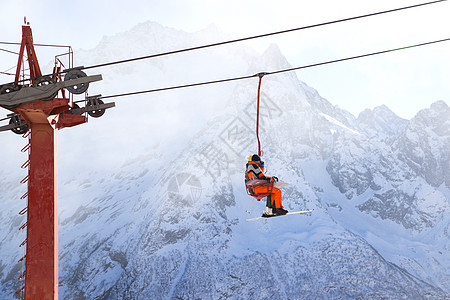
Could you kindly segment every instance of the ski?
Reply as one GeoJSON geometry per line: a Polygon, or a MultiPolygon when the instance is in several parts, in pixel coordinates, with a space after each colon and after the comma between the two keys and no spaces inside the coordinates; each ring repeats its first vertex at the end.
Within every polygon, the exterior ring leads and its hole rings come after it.
{"type": "Polygon", "coordinates": [[[267,219],[277,217],[290,215],[299,214],[308,213],[314,211],[312,210],[306,210],[302,211],[290,212],[285,215],[276,215],[268,217],[260,217],[248,219],[245,220],[247,221],[253,221],[263,219],[267,219]]]}

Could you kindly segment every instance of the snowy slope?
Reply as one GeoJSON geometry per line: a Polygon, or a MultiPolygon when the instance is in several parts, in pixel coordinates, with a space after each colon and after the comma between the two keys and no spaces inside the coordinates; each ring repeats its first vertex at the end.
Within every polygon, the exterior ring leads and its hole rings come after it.
{"type": "MultiPolygon", "coordinates": [[[[115,108],[87,125],[65,129],[59,133],[60,299],[349,299],[444,299],[450,297],[449,190],[450,109],[443,100],[421,111],[411,120],[401,119],[385,106],[362,112],[358,118],[330,103],[291,73],[263,78],[260,133],[268,172],[289,183],[283,190],[285,208],[289,210],[315,209],[311,215],[297,215],[246,223],[246,209],[251,208],[251,216],[259,216],[265,205],[261,202],[251,203],[243,184],[246,157],[258,149],[254,131],[257,78],[239,82],[117,99],[115,108]]],[[[90,74],[103,73],[104,81],[90,87],[90,94],[100,93],[105,95],[250,74],[284,68],[290,65],[274,44],[261,55],[241,44],[94,70],[90,74]]],[[[18,246],[25,236],[16,230],[25,220],[16,214],[25,205],[17,200],[25,190],[17,182],[21,180],[20,161],[27,159],[17,154],[24,144],[20,137],[0,136],[9,146],[1,151],[12,157],[0,173],[0,195],[4,208],[0,213],[1,230],[0,261],[0,299],[12,299],[22,267],[15,262],[24,254],[18,246]]],[[[76,52],[76,61],[86,65],[160,52],[223,39],[223,35],[214,26],[192,35],[149,22],[112,37],[105,37],[96,49],[76,52]]]]}

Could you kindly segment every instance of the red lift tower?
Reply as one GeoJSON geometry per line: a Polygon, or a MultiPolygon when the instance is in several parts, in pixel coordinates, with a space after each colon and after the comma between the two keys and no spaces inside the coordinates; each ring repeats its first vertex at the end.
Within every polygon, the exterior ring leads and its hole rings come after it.
{"type": "Polygon", "coordinates": [[[0,126],[0,131],[10,130],[29,138],[29,143],[24,149],[29,151],[29,159],[24,165],[29,171],[23,182],[28,182],[28,192],[21,198],[28,199],[27,207],[19,214],[27,214],[27,221],[20,229],[27,228],[27,237],[22,245],[26,245],[26,255],[19,262],[25,259],[25,270],[21,277],[25,276],[25,285],[19,292],[24,291],[24,299],[58,299],[58,216],[57,185],[57,154],[56,146],[57,130],[86,123],[89,115],[93,117],[101,117],[106,109],[114,107],[114,103],[104,103],[98,98],[102,95],[87,97],[87,90],[90,82],[102,80],[102,75],[88,76],[82,71],[83,67],[72,68],[71,64],[73,52],[69,49],[69,66],[66,70],[59,59],[55,58],[55,67],[52,74],[43,76],[39,65],[34,47],[31,29],[28,22],[22,26],[22,40],[20,44],[20,50],[14,83],[0,85],[0,106],[13,112],[8,115],[9,125],[0,126]],[[76,102],[84,102],[84,107],[80,108],[73,100],[73,94],[85,94],[84,100],[76,102]],[[25,50],[28,61],[29,74],[25,74],[24,60],[25,50]]]}

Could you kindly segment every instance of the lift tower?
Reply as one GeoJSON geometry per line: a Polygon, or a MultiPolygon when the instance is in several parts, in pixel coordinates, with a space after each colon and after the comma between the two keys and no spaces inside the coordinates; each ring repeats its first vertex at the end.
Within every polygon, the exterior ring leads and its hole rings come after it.
{"type": "MultiPolygon", "coordinates": [[[[72,68],[70,57],[68,69],[63,70],[60,59],[55,59],[55,67],[52,74],[43,77],[37,58],[33,43],[32,33],[29,25],[26,21],[22,28],[22,38],[14,82],[0,85],[0,106],[13,112],[8,114],[9,124],[5,126],[0,126],[0,131],[11,130],[15,133],[29,136],[29,159],[24,165],[28,166],[28,174],[23,181],[28,181],[28,192],[21,198],[28,198],[27,206],[20,214],[27,213],[27,221],[21,228],[27,228],[27,237],[22,245],[26,245],[25,264],[25,271],[22,275],[25,279],[25,285],[19,292],[24,291],[24,299],[58,299],[58,225],[57,170],[57,130],[86,123],[89,115],[95,117],[101,116],[107,108],[114,107],[114,103],[104,103],[99,99],[100,95],[88,98],[87,91],[90,82],[102,80],[102,75],[87,76],[80,68],[72,68]],[[85,106],[81,108],[73,101],[73,94],[85,94],[84,100],[76,102],[84,102],[85,106]],[[27,57],[29,74],[25,75],[24,58],[25,52],[27,57]]],[[[68,55],[73,55],[70,47],[68,55]]]]}

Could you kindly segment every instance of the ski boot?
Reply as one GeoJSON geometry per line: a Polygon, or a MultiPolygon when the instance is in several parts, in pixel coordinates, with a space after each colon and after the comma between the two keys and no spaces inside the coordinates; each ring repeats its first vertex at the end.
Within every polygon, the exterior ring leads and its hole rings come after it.
{"type": "Polygon", "coordinates": [[[266,211],[263,212],[262,217],[267,217],[265,218],[275,216],[275,213],[274,213],[272,208],[270,207],[266,207],[266,211]]]}
{"type": "Polygon", "coordinates": [[[288,211],[282,208],[273,208],[273,213],[276,215],[285,215],[289,212],[288,211]]]}

